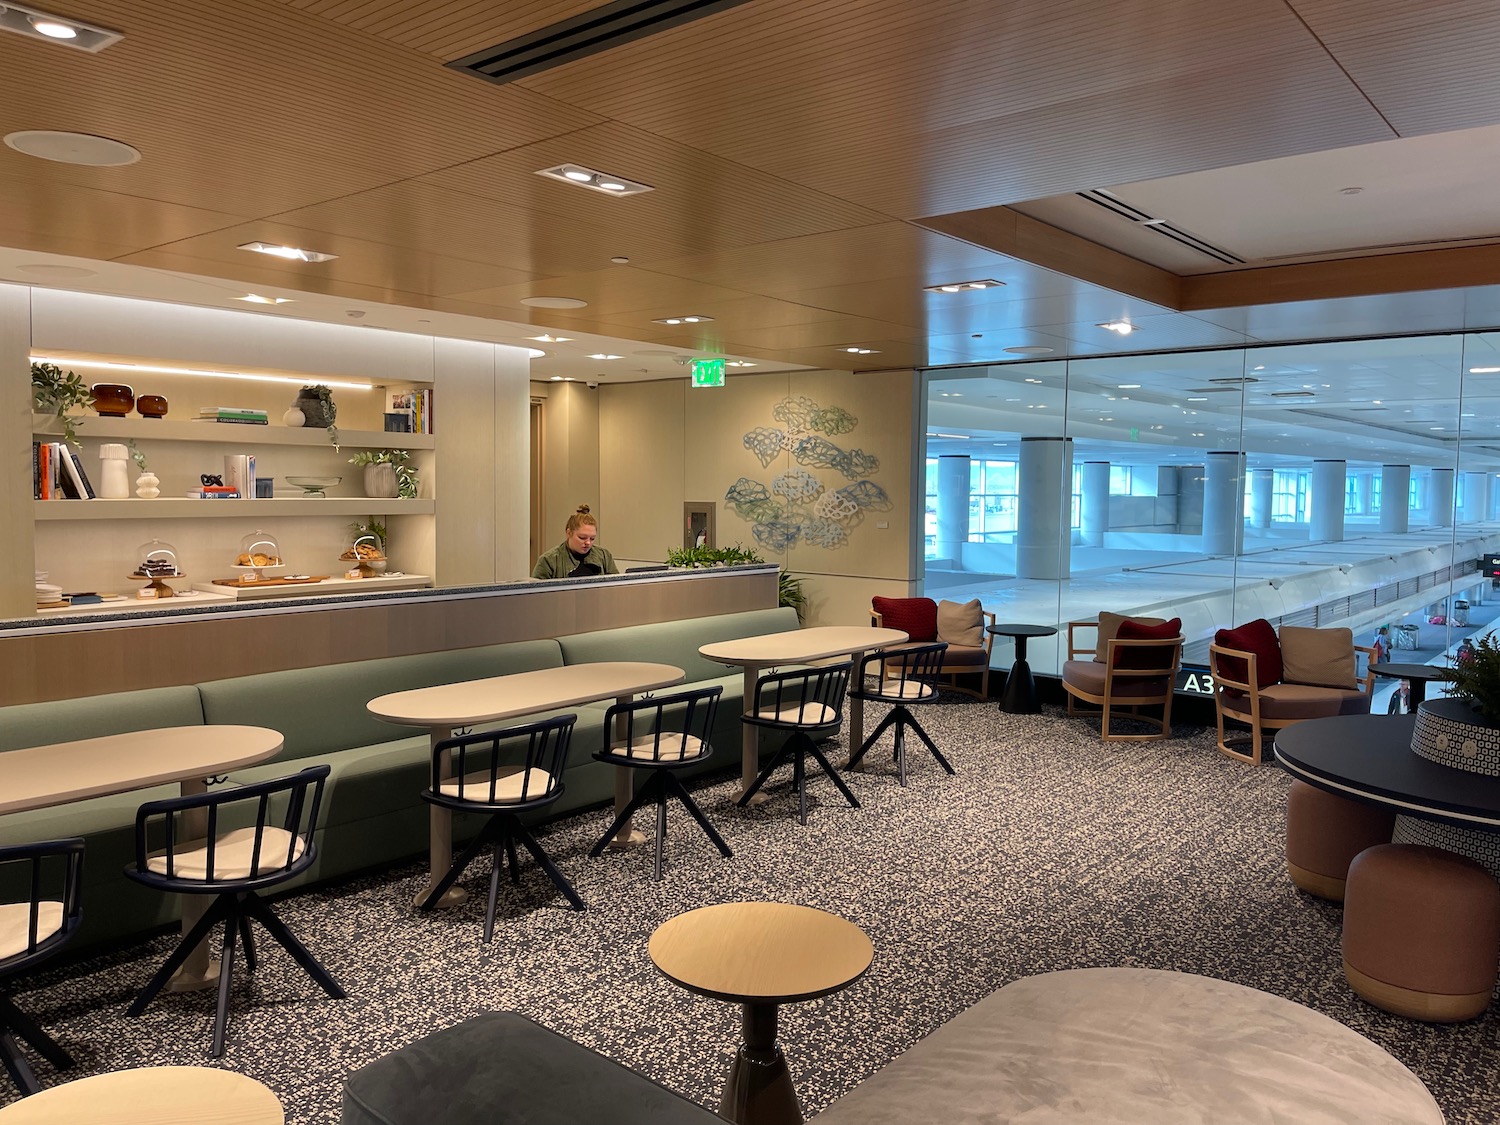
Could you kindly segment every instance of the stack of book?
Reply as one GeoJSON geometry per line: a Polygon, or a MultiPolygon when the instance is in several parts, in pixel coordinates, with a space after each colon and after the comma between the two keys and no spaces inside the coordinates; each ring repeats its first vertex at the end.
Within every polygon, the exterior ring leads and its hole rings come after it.
{"type": "Polygon", "coordinates": [[[34,499],[95,499],[95,491],[75,450],[65,443],[49,443],[33,441],[33,456],[34,499]]]}
{"type": "Polygon", "coordinates": [[[389,408],[385,415],[386,422],[385,427],[386,432],[402,432],[424,434],[433,434],[433,411],[432,388],[426,388],[409,392],[393,393],[389,396],[389,408]]]}
{"type": "Polygon", "coordinates": [[[199,420],[204,420],[229,423],[264,425],[268,424],[268,413],[265,409],[219,406],[199,408],[198,416],[199,420]]]}

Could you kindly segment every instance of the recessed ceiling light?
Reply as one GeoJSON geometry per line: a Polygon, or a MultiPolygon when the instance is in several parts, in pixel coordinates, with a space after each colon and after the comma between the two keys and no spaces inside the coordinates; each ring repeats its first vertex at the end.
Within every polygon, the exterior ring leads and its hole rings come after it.
{"type": "Polygon", "coordinates": [[[538,342],[551,343],[571,342],[573,338],[558,337],[554,335],[545,333],[535,336],[528,337],[526,338],[538,342]]]}
{"type": "Polygon", "coordinates": [[[756,363],[745,361],[728,361],[725,366],[740,368],[750,368],[758,365],[756,363]]]}
{"type": "Polygon", "coordinates": [[[1114,321],[1099,323],[1097,326],[1116,333],[1122,336],[1127,336],[1138,330],[1137,326],[1126,320],[1116,320],[1114,321]]]}
{"type": "Polygon", "coordinates": [[[1028,377],[1025,380],[1025,382],[1033,384],[1041,384],[1042,380],[1034,378],[1028,377]]]}
{"type": "Polygon", "coordinates": [[[851,346],[838,348],[837,350],[851,354],[865,355],[872,354],[879,354],[877,350],[873,349],[851,346]]]}
{"type": "Polygon", "coordinates": [[[549,381],[563,381],[563,376],[552,376],[549,381]]]}
{"type": "Polygon", "coordinates": [[[536,174],[568,184],[618,196],[637,194],[654,190],[651,186],[608,173],[574,164],[564,164],[550,168],[537,170],[536,174]]]}
{"type": "Polygon", "coordinates": [[[1117,385],[1117,389],[1141,389],[1141,384],[1121,384],[1117,385]]]}
{"type": "Polygon", "coordinates": [[[1204,402],[1209,401],[1205,395],[1201,397],[1189,397],[1186,401],[1193,402],[1204,402]]]}
{"type": "Polygon", "coordinates": [[[1357,186],[1352,186],[1339,189],[1339,194],[1344,195],[1356,195],[1361,193],[1363,189],[1357,186]]]}
{"type": "Polygon", "coordinates": [[[992,279],[980,279],[976,280],[938,284],[924,287],[924,291],[936,293],[956,293],[965,291],[980,290],[998,287],[1002,287],[1005,283],[992,279]]]}
{"type": "Polygon", "coordinates": [[[44,263],[34,263],[16,267],[18,272],[39,276],[50,277],[79,278],[97,276],[97,271],[82,267],[58,264],[44,263]]]}
{"type": "Polygon", "coordinates": [[[1475,374],[1500,373],[1500,367],[1492,367],[1471,367],[1468,373],[1475,374]]]}
{"type": "Polygon", "coordinates": [[[9,31],[32,38],[95,53],[123,39],[123,34],[73,19],[62,17],[7,0],[0,7],[0,30],[9,31]]]}
{"type": "Polygon", "coordinates": [[[141,159],[141,152],[130,145],[109,138],[82,133],[42,130],[29,130],[10,133],[3,138],[7,146],[23,154],[55,162],[96,167],[122,166],[135,163],[141,159]]]}
{"type": "Polygon", "coordinates": [[[690,324],[714,321],[715,318],[700,314],[685,314],[683,315],[653,319],[653,323],[669,325],[690,324]]]}
{"type": "Polygon", "coordinates": [[[293,299],[277,297],[268,297],[251,293],[232,299],[249,303],[268,305],[278,305],[288,303],[293,303],[293,299]]]}
{"type": "Polygon", "coordinates": [[[1009,354],[1024,355],[1040,355],[1051,354],[1055,351],[1052,347],[1039,346],[1019,346],[1006,348],[1003,350],[1009,354]]]}
{"type": "Polygon", "coordinates": [[[621,265],[630,263],[630,258],[626,256],[614,256],[610,258],[611,263],[621,265]]]}
{"type": "Polygon", "coordinates": [[[621,355],[606,353],[593,353],[586,357],[595,360],[616,360],[625,358],[621,355]]]}
{"type": "Polygon", "coordinates": [[[547,353],[541,349],[529,348],[526,350],[530,359],[537,359],[545,357],[547,353]]]}
{"type": "Polygon", "coordinates": [[[295,247],[259,242],[250,242],[238,245],[239,249],[271,256],[290,261],[298,261],[306,263],[318,263],[335,260],[337,255],[295,247]]]}
{"type": "Polygon", "coordinates": [[[588,302],[577,298],[540,296],[520,298],[519,304],[530,307],[554,309],[574,309],[587,307],[588,302]]]}

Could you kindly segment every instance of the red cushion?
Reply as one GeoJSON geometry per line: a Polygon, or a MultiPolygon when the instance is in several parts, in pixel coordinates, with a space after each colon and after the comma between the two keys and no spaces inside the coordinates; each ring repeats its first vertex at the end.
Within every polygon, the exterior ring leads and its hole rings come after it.
{"type": "MultiPolygon", "coordinates": [[[[1257,619],[1232,630],[1217,630],[1214,642],[1220,646],[1253,653],[1257,658],[1257,688],[1263,688],[1282,681],[1283,667],[1279,640],[1272,625],[1266,619],[1257,619]]],[[[1224,659],[1223,674],[1232,681],[1245,682],[1247,672],[1244,660],[1224,659]]]]}
{"type": "MultiPolygon", "coordinates": [[[[1128,618],[1121,622],[1116,636],[1116,640],[1175,640],[1181,633],[1181,618],[1174,618],[1156,625],[1144,625],[1128,618]]],[[[1163,652],[1153,647],[1124,646],[1114,650],[1116,668],[1160,668],[1164,663],[1163,652]]]]}
{"type": "Polygon", "coordinates": [[[937,603],[932,599],[923,597],[915,598],[891,598],[876,596],[872,598],[872,609],[881,616],[883,627],[905,631],[912,641],[935,641],[937,637],[937,603]]]}

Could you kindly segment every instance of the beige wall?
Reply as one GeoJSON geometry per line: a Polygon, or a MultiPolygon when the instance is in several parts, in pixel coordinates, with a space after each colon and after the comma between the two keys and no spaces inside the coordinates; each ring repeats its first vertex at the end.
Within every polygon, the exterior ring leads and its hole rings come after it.
{"type": "Polygon", "coordinates": [[[685,381],[624,384],[599,389],[603,540],[622,561],[662,561],[668,548],[682,544],[681,512],[684,501],[709,500],[716,504],[717,546],[742,545],[802,576],[809,601],[808,624],[853,624],[866,622],[871,594],[905,595],[914,580],[911,498],[915,372],[858,374],[824,371],[780,375],[731,377],[723,389],[694,389],[685,381]],[[810,399],[818,408],[841,407],[858,421],[848,433],[805,432],[845,451],[857,449],[877,457],[880,465],[866,478],[884,490],[891,506],[885,511],[863,511],[846,526],[847,542],[834,550],[799,542],[783,551],[755,538],[755,525],[728,506],[724,496],[742,477],[767,487],[787,470],[805,469],[830,493],[852,482],[835,468],[798,463],[791,453],[782,450],[764,467],[742,439],[755,428],[788,429],[772,412],[787,397],[810,399]]]}
{"type": "MultiPolygon", "coordinates": [[[[581,504],[588,504],[599,520],[604,521],[600,493],[600,392],[581,383],[559,382],[532,385],[533,397],[542,399],[543,448],[542,509],[542,533],[539,553],[561,541],[567,520],[581,504]]],[[[612,548],[607,532],[601,533],[601,543],[612,548]]]]}

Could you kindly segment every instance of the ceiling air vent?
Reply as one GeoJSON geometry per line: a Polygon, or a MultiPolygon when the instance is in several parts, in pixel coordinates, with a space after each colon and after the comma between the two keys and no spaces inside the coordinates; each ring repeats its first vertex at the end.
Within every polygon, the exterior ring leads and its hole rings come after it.
{"type": "Polygon", "coordinates": [[[453,69],[467,71],[499,85],[533,74],[539,73],[743,4],[748,0],[618,0],[446,64],[453,69]]]}
{"type": "Polygon", "coordinates": [[[1315,397],[1316,392],[1305,390],[1294,390],[1292,391],[1277,391],[1271,392],[1270,397],[1279,398],[1306,397],[1315,397]]]}
{"type": "Polygon", "coordinates": [[[1174,226],[1167,220],[1154,217],[1105,190],[1099,189],[1076,193],[1082,198],[1104,208],[1125,219],[1155,232],[1218,262],[1228,265],[1244,264],[1246,260],[1174,226]]]}
{"type": "Polygon", "coordinates": [[[1252,376],[1240,376],[1238,377],[1215,377],[1208,380],[1210,383],[1223,385],[1242,385],[1258,383],[1261,380],[1252,376]]]}

